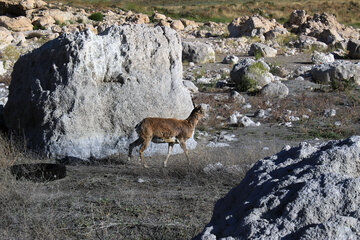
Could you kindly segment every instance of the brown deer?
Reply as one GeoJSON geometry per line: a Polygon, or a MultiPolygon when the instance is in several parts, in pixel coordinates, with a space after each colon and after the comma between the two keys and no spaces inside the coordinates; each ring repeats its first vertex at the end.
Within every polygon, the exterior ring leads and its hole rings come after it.
{"type": "Polygon", "coordinates": [[[148,167],[144,158],[143,153],[148,146],[151,140],[155,143],[168,143],[168,154],[163,164],[164,168],[167,166],[167,162],[172,151],[172,149],[175,143],[179,143],[185,154],[190,166],[191,163],[186,146],[185,141],[190,138],[193,134],[195,128],[199,120],[204,116],[205,112],[201,105],[200,106],[195,107],[188,118],[184,120],[180,120],[172,118],[147,118],[143,119],[140,123],[136,125],[135,129],[139,136],[137,140],[130,144],[129,149],[128,158],[130,159],[132,156],[132,151],[134,147],[141,145],[139,152],[141,160],[143,167],[148,168],[148,167]]]}

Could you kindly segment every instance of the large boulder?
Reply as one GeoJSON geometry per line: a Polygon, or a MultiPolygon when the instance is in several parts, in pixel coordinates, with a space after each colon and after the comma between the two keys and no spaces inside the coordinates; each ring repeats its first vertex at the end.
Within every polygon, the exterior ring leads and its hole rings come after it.
{"type": "Polygon", "coordinates": [[[186,60],[192,62],[198,63],[202,63],[215,62],[215,52],[213,48],[209,44],[198,42],[183,42],[182,45],[183,48],[182,55],[183,60],[186,60]]]}
{"type": "Polygon", "coordinates": [[[39,0],[0,0],[0,14],[4,14],[6,13],[13,14],[17,16],[26,16],[26,11],[34,9],[42,8],[43,7],[47,4],[45,1],[39,0]]]}
{"type": "Polygon", "coordinates": [[[331,84],[336,85],[342,82],[345,84],[350,83],[350,82],[355,84],[360,85],[360,63],[354,63],[347,61],[334,61],[336,62],[325,64],[315,65],[311,71],[312,79],[316,82],[324,84],[331,84]]]}
{"type": "MultiPolygon", "coordinates": [[[[101,158],[114,154],[127,152],[128,143],[136,138],[133,127],[145,117],[172,117],[182,119],[187,118],[193,107],[189,91],[184,86],[182,80],[181,40],[174,30],[158,27],[154,28],[143,25],[112,26],[97,36],[90,31],[66,34],[21,57],[15,65],[10,86],[9,100],[4,108],[5,122],[10,129],[24,134],[30,146],[54,157],[60,158],[70,156],[85,159],[90,157],[101,158]]],[[[159,144],[160,151],[166,152],[168,146],[159,144]]],[[[148,153],[158,150],[150,146],[148,153]]]]}
{"type": "Polygon", "coordinates": [[[231,80],[236,84],[240,91],[245,91],[259,89],[270,83],[274,81],[274,76],[269,72],[270,68],[264,61],[260,60],[256,61],[249,58],[245,58],[238,63],[234,65],[230,73],[231,80]]]}
{"type": "Polygon", "coordinates": [[[277,23],[275,19],[271,20],[270,20],[258,15],[253,15],[255,16],[245,16],[234,19],[228,26],[229,33],[230,33],[229,37],[236,37],[247,36],[252,37],[261,35],[266,33],[272,30],[276,30],[276,32],[283,34],[287,34],[288,32],[281,24],[277,23]]]}
{"type": "Polygon", "coordinates": [[[348,139],[312,145],[307,143],[303,143],[293,148],[288,147],[277,154],[268,158],[260,160],[250,169],[241,183],[216,203],[210,223],[205,228],[203,232],[193,239],[274,239],[357,239],[360,235],[360,211],[359,207],[360,201],[360,136],[355,136],[348,139]]]}

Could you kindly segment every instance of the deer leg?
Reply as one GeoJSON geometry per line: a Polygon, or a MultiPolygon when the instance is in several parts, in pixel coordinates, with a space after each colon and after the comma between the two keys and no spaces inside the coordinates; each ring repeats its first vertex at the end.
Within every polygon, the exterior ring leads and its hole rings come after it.
{"type": "Polygon", "coordinates": [[[134,141],[134,142],[129,145],[128,158],[128,160],[130,160],[132,156],[132,152],[134,147],[138,146],[143,143],[143,139],[139,138],[138,139],[134,141]]]}
{"type": "Polygon", "coordinates": [[[139,154],[140,152],[140,157],[142,164],[144,168],[148,168],[148,166],[144,158],[143,153],[147,147],[151,139],[144,139],[144,140],[141,147],[140,146],[139,154]]]}
{"type": "Polygon", "coordinates": [[[167,162],[171,154],[173,147],[175,143],[171,142],[169,143],[168,144],[168,154],[164,162],[163,163],[163,167],[166,168],[167,166],[167,162]]]}
{"type": "Polygon", "coordinates": [[[183,140],[184,139],[180,140],[180,145],[184,152],[188,161],[188,164],[191,165],[191,161],[189,157],[187,148],[186,147],[185,141],[183,140]]]}

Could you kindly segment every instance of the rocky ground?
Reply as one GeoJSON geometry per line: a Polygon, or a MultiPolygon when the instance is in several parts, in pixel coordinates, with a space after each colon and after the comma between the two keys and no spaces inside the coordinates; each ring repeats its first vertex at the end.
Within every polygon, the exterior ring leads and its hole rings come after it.
{"type": "Polygon", "coordinates": [[[16,180],[6,168],[13,164],[56,161],[41,157],[24,148],[24,143],[4,135],[1,139],[0,176],[0,215],[3,220],[0,225],[3,239],[190,239],[200,232],[210,220],[214,203],[239,183],[253,164],[258,160],[278,152],[286,145],[294,146],[303,141],[317,143],[329,139],[338,139],[360,134],[360,99],[359,30],[341,25],[333,16],[326,14],[309,16],[303,11],[294,11],[285,26],[259,16],[241,17],[229,24],[197,23],[185,19],[174,20],[160,14],[149,16],[120,10],[101,12],[105,20],[99,21],[88,19],[94,11],[73,8],[61,5],[47,5],[41,1],[20,7],[18,11],[8,12],[8,1],[0,1],[0,9],[4,12],[0,19],[1,52],[0,57],[0,104],[6,104],[12,69],[19,56],[34,49],[64,33],[88,29],[96,33],[102,33],[107,26],[127,23],[169,26],[180,33],[183,44],[183,74],[184,84],[192,93],[193,102],[207,106],[207,115],[199,124],[195,133],[198,147],[189,152],[194,164],[189,168],[183,154],[171,156],[167,169],[160,168],[164,156],[154,155],[148,161],[151,169],[142,169],[135,160],[127,163],[125,155],[109,157],[101,161],[92,161],[67,165],[67,175],[64,179],[43,183],[16,180]]]}

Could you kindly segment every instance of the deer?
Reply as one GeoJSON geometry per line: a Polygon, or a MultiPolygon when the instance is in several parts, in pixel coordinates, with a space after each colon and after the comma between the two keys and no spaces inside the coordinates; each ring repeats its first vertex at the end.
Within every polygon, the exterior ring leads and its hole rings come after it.
{"type": "Polygon", "coordinates": [[[163,167],[166,168],[168,160],[170,156],[174,145],[179,143],[186,156],[189,165],[191,165],[191,161],[189,157],[187,148],[185,143],[187,139],[192,138],[194,130],[198,123],[200,119],[204,116],[205,112],[202,106],[198,104],[192,111],[188,118],[184,120],[181,120],[173,118],[166,118],[150,117],[143,119],[140,123],[135,126],[135,129],[138,134],[138,139],[133,142],[129,145],[128,160],[132,159],[132,152],[134,147],[141,145],[139,151],[141,163],[144,168],[149,168],[144,158],[143,153],[146,149],[151,141],[155,143],[168,143],[168,153],[163,163],[163,167]]]}

